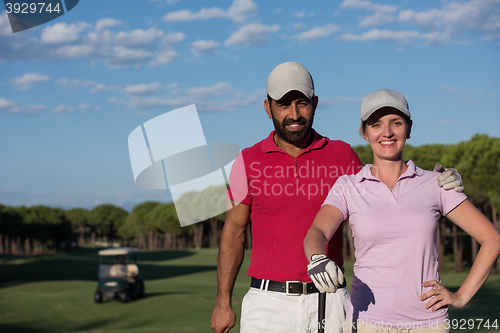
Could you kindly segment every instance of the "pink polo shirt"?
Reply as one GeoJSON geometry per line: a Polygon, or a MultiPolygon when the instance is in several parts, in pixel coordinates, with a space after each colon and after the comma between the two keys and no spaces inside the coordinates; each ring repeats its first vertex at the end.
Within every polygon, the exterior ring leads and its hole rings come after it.
{"type": "Polygon", "coordinates": [[[447,308],[442,308],[434,312],[424,307],[425,303],[419,300],[420,296],[431,288],[422,288],[422,282],[433,280],[440,281],[438,270],[438,256],[436,244],[437,226],[439,216],[447,214],[465,200],[466,196],[453,190],[445,191],[437,183],[438,173],[419,169],[411,160],[407,162],[408,168],[399,178],[392,192],[389,188],[371,173],[371,165],[366,165],[358,174],[340,177],[328,195],[324,203],[337,207],[349,221],[353,233],[356,259],[350,300],[347,304],[347,316],[355,320],[362,319],[368,322],[398,325],[411,324],[416,328],[424,327],[443,321],[448,317],[447,308]]]}
{"type": "MultiPolygon", "coordinates": [[[[252,234],[253,236],[251,261],[248,274],[255,278],[279,281],[311,281],[307,273],[308,262],[303,249],[303,241],[308,230],[332,186],[339,177],[346,174],[353,174],[360,170],[362,165],[357,155],[347,143],[326,138],[314,132],[312,143],[295,158],[279,148],[273,140],[274,130],[267,138],[251,147],[244,149],[233,165],[229,179],[230,187],[228,194],[230,198],[251,207],[252,234]]],[[[342,231],[340,230],[332,238],[326,249],[327,255],[341,267],[343,266],[342,245],[342,231]]]]}

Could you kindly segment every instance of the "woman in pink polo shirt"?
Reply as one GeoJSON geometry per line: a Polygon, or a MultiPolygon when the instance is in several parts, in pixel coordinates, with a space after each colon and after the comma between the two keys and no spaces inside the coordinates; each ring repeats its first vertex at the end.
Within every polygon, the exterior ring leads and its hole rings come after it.
{"type": "Polygon", "coordinates": [[[307,270],[318,289],[334,291],[334,287],[330,288],[338,278],[334,263],[323,257],[325,245],[344,219],[348,220],[353,232],[356,259],[350,297],[346,307],[347,319],[343,331],[350,332],[357,328],[357,333],[386,332],[390,329],[440,333],[450,331],[447,304],[460,309],[466,305],[488,277],[500,252],[500,235],[493,225],[461,192],[443,190],[437,182],[438,173],[419,169],[411,160],[405,162],[401,156],[406,139],[410,137],[412,123],[406,99],[399,92],[383,89],[367,94],[362,103],[360,133],[373,149],[374,165],[366,165],[357,175],[346,175],[339,178],[331,190],[308,232],[304,242],[306,256],[311,262],[307,270]],[[457,292],[451,292],[440,283],[436,239],[438,219],[443,214],[479,242],[482,246],[468,275],[457,292]]]}

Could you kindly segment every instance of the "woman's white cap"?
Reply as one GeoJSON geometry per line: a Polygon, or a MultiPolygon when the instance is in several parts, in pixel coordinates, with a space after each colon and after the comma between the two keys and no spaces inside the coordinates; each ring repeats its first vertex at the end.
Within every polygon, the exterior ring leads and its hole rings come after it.
{"type": "Polygon", "coordinates": [[[309,99],[314,96],[314,85],[312,77],[306,68],[297,62],[285,62],[275,67],[268,77],[267,84],[267,94],[274,100],[279,100],[288,92],[296,90],[301,92],[309,99]]]}
{"type": "Polygon", "coordinates": [[[410,117],[409,107],[407,102],[403,95],[393,90],[387,89],[381,89],[368,94],[365,96],[362,102],[361,109],[361,117],[362,121],[366,121],[373,113],[381,108],[386,107],[391,107],[396,109],[400,111],[406,115],[406,116],[410,117]]]}

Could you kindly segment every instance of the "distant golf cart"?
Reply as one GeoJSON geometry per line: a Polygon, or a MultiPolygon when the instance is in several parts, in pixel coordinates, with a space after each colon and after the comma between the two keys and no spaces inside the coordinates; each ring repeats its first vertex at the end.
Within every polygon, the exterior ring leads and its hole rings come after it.
{"type": "Polygon", "coordinates": [[[99,259],[99,267],[98,274],[99,284],[94,295],[94,299],[96,303],[101,303],[104,298],[111,300],[118,298],[124,303],[128,302],[131,297],[143,297],[145,293],[144,283],[142,278],[139,274],[139,270],[136,263],[137,259],[137,254],[141,250],[133,248],[112,248],[98,251],[99,259]],[[130,257],[133,257],[133,263],[130,263],[130,257]]]}

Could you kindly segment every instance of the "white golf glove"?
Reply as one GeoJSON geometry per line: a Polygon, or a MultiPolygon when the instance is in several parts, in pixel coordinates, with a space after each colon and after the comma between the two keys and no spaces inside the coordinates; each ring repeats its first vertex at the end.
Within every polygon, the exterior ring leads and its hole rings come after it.
{"type": "Polygon", "coordinates": [[[329,292],[336,292],[338,286],[344,283],[344,277],[342,272],[338,266],[324,254],[315,254],[311,256],[311,263],[307,267],[309,276],[315,285],[318,290],[322,293],[329,292]]]}
{"type": "Polygon", "coordinates": [[[437,178],[439,186],[447,190],[454,188],[458,192],[464,192],[464,186],[460,175],[457,170],[453,168],[449,168],[445,169],[441,164],[437,164],[434,169],[435,172],[441,172],[441,175],[437,178]]]}

